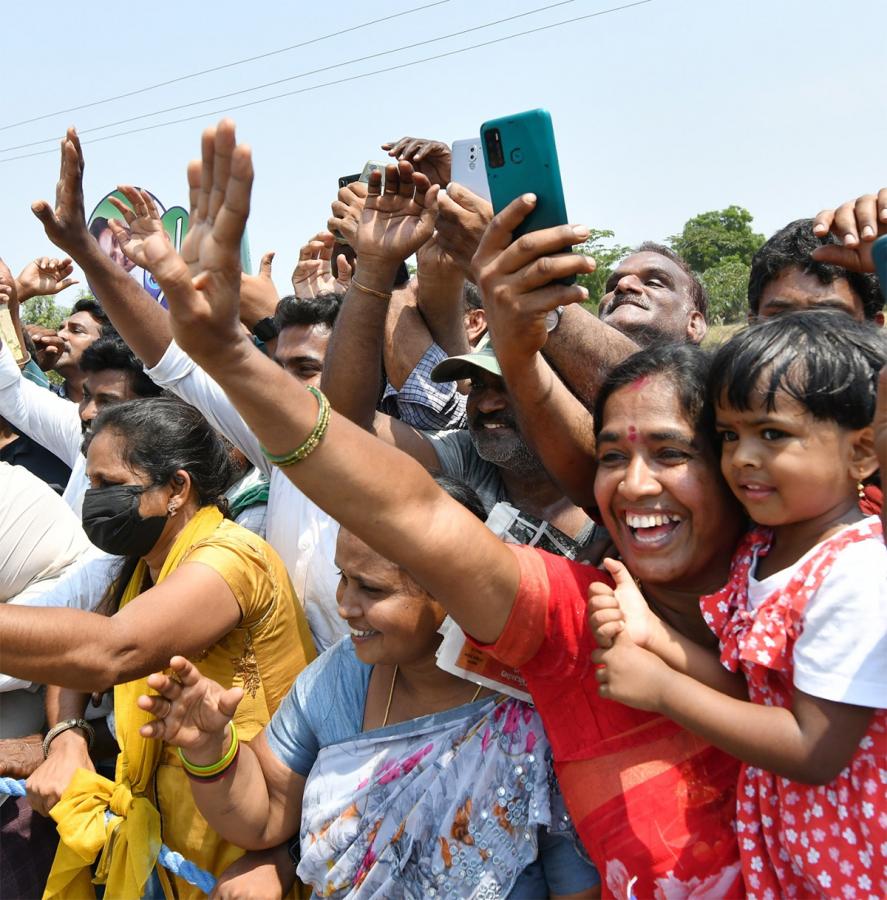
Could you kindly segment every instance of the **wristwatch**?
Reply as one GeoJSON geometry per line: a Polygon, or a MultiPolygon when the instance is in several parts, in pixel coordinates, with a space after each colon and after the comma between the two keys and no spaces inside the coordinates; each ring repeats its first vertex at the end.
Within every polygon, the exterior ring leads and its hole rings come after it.
{"type": "Polygon", "coordinates": [[[564,306],[559,304],[555,309],[548,312],[545,318],[546,331],[550,333],[556,329],[559,323],[564,310],[564,306]]]}
{"type": "Polygon", "coordinates": [[[257,322],[251,330],[252,334],[265,343],[277,337],[279,333],[279,329],[273,316],[269,316],[257,322]]]}
{"type": "Polygon", "coordinates": [[[95,738],[95,731],[91,724],[82,718],[73,718],[57,723],[46,735],[42,744],[44,759],[48,758],[49,749],[52,742],[58,735],[68,730],[75,728],[79,728],[83,730],[86,736],[88,744],[88,749],[92,748],[95,738]]]}

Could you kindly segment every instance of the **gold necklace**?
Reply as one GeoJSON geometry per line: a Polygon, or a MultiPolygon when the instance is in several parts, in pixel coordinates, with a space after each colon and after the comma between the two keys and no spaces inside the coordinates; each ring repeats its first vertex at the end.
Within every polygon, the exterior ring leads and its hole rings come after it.
{"type": "MultiPolygon", "coordinates": [[[[397,675],[400,667],[396,663],[391,681],[382,727],[387,727],[396,681],[397,675]]],[[[478,685],[477,689],[469,703],[475,702],[478,698],[483,688],[483,685],[478,685]]]]}

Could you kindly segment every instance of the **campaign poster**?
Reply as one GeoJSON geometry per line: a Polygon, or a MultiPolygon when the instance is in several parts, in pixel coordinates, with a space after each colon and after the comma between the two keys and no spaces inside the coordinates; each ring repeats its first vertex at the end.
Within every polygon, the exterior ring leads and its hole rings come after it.
{"type": "MultiPolygon", "coordinates": [[[[97,205],[88,219],[88,229],[95,238],[103,252],[119,265],[165,308],[168,306],[160,287],[149,272],[138,266],[124,254],[108,224],[108,220],[112,218],[121,219],[120,214],[110,201],[109,197],[115,197],[129,207],[129,202],[120,192],[115,190],[105,195],[97,205]]],[[[156,195],[148,191],[161,215],[161,223],[176,250],[180,250],[188,228],[189,214],[182,206],[165,207],[156,195]]],[[[246,230],[241,245],[241,264],[244,272],[251,275],[251,265],[246,230]]]]}

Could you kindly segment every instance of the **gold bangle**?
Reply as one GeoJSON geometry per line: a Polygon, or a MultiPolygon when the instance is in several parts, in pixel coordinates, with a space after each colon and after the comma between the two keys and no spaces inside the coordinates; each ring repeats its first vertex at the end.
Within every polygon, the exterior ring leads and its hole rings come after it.
{"type": "Polygon", "coordinates": [[[392,296],[392,292],[381,292],[366,286],[358,282],[356,279],[352,278],[351,285],[357,288],[364,293],[377,297],[384,300],[390,300],[392,296]]]}
{"type": "Polygon", "coordinates": [[[325,434],[331,417],[331,408],[328,400],[323,393],[313,386],[308,386],[307,390],[313,394],[318,402],[318,416],[313,430],[301,445],[288,453],[280,455],[273,454],[261,445],[261,449],[263,454],[269,462],[280,468],[287,467],[304,459],[314,451],[321,441],[325,434]]]}

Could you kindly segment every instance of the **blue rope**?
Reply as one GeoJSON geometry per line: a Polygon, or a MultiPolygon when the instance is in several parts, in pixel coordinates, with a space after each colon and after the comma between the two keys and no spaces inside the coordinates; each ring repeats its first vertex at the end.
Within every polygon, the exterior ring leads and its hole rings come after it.
{"type": "MultiPolygon", "coordinates": [[[[210,874],[186,859],[179,853],[162,844],[159,852],[158,863],[175,875],[201,890],[206,894],[210,894],[215,885],[215,878],[210,874]]],[[[0,777],[0,795],[4,794],[16,797],[26,797],[25,781],[7,777],[0,777]]]]}

